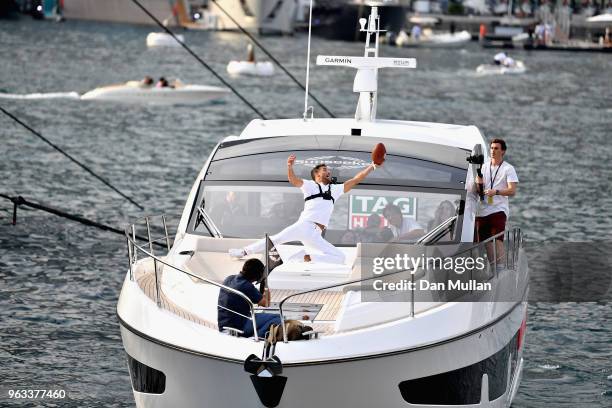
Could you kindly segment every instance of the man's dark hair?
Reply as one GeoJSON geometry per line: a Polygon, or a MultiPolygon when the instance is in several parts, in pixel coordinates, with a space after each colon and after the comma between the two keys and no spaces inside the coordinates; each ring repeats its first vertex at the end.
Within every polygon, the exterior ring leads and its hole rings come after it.
{"type": "Polygon", "coordinates": [[[314,181],[315,180],[315,176],[319,169],[323,167],[326,167],[326,164],[322,163],[317,165],[311,170],[311,177],[314,181]]]}
{"type": "Polygon", "coordinates": [[[502,152],[507,150],[507,146],[505,141],[504,140],[499,138],[494,138],[496,139],[491,140],[490,145],[497,143],[501,145],[502,152]]]}
{"type": "Polygon", "coordinates": [[[264,265],[259,259],[255,258],[251,258],[246,261],[243,265],[241,272],[240,272],[242,276],[250,282],[258,281],[262,278],[264,269],[264,265]]]}

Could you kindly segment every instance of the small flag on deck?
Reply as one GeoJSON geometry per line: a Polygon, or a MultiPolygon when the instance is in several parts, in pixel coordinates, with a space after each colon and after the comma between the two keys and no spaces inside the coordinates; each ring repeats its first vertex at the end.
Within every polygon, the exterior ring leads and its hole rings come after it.
{"type": "Polygon", "coordinates": [[[267,242],[266,246],[267,250],[267,256],[268,260],[267,264],[268,270],[268,274],[271,273],[274,268],[283,264],[283,262],[278,251],[268,236],[267,238],[267,242]]]}

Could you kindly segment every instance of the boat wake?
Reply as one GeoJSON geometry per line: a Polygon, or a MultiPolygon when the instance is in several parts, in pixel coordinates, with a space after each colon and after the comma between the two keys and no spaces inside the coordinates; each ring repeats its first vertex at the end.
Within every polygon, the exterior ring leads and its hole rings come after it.
{"type": "Polygon", "coordinates": [[[52,92],[50,93],[42,93],[20,94],[0,93],[0,99],[25,100],[34,100],[57,99],[70,99],[75,100],[80,99],[80,94],[76,92],[52,92]]]}

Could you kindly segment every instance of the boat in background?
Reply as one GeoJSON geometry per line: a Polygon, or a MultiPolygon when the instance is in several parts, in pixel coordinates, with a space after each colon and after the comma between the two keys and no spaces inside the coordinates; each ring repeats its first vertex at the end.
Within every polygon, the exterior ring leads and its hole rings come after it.
{"type": "Polygon", "coordinates": [[[274,73],[274,66],[271,62],[267,61],[263,62],[259,62],[237,61],[233,60],[228,63],[227,68],[227,72],[232,75],[264,76],[272,76],[274,73]]]}
{"type": "Polygon", "coordinates": [[[365,37],[364,33],[359,29],[358,19],[367,17],[367,7],[372,6],[378,6],[382,26],[381,28],[393,33],[397,33],[405,27],[406,23],[406,16],[409,8],[398,0],[379,1],[351,0],[347,2],[331,2],[327,4],[325,8],[319,7],[313,10],[313,19],[312,34],[324,38],[332,40],[351,41],[363,41],[365,37]]]}
{"type": "Polygon", "coordinates": [[[97,88],[82,95],[81,100],[103,101],[127,103],[162,105],[185,104],[195,104],[200,103],[225,96],[229,91],[225,88],[214,86],[183,84],[177,79],[172,86],[164,87],[146,86],[140,81],[129,81],[123,84],[106,86],[97,88]]]}
{"type": "Polygon", "coordinates": [[[476,73],[480,75],[511,75],[522,74],[526,72],[526,67],[522,61],[515,61],[514,65],[509,67],[503,65],[489,64],[483,64],[479,65],[476,69],[476,73]]]}
{"type": "Polygon", "coordinates": [[[239,61],[233,60],[229,62],[226,69],[229,74],[234,75],[263,76],[270,76],[274,74],[274,65],[268,61],[257,62],[255,58],[255,51],[252,43],[249,43],[247,47],[247,56],[246,61],[239,61]]]}
{"type": "Polygon", "coordinates": [[[587,22],[594,23],[610,23],[612,26],[612,13],[606,13],[598,15],[587,18],[587,22]]]}
{"type": "Polygon", "coordinates": [[[240,26],[246,30],[256,34],[293,34],[294,30],[294,23],[296,18],[297,2],[294,0],[217,0],[214,2],[208,2],[208,11],[216,16],[215,24],[217,29],[222,30],[236,30],[240,29],[234,23],[221,9],[225,10],[240,26]]]}
{"type": "MultiPolygon", "coordinates": [[[[180,43],[175,40],[170,34],[163,32],[152,32],[147,35],[146,41],[147,47],[151,48],[158,47],[181,47],[180,43]]],[[[184,42],[184,36],[181,34],[175,34],[178,39],[182,42],[184,42]]]]}
{"type": "Polygon", "coordinates": [[[395,45],[402,47],[417,47],[440,48],[452,48],[462,46],[471,41],[471,35],[467,30],[453,33],[448,32],[438,33],[428,28],[425,28],[418,40],[413,39],[404,31],[400,31],[395,40],[395,45]]]}

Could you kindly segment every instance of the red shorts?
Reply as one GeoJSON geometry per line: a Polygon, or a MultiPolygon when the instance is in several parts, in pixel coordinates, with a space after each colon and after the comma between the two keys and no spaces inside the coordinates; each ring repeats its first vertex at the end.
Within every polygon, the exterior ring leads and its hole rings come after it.
{"type": "MultiPolygon", "coordinates": [[[[506,220],[506,214],[502,211],[483,217],[476,217],[475,224],[475,234],[476,242],[481,242],[505,230],[506,220]]],[[[502,235],[496,239],[502,241],[504,240],[504,236],[502,235]]]]}

